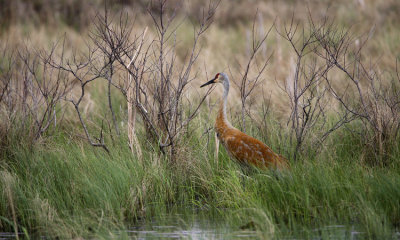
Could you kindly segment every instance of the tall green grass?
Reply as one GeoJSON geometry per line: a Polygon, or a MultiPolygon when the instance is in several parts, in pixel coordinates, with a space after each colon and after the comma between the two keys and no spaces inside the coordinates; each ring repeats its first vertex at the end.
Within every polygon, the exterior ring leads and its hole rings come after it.
{"type": "MultiPolygon", "coordinates": [[[[13,217],[10,209],[14,208],[19,229],[26,229],[32,236],[41,235],[64,238],[112,236],[135,224],[138,219],[149,219],[166,214],[174,209],[195,209],[212,210],[211,218],[215,216],[237,229],[249,223],[264,237],[295,236],[315,236],[315,230],[334,224],[344,225],[355,228],[368,238],[391,238],[398,229],[400,220],[400,172],[398,166],[382,168],[368,166],[359,160],[363,153],[357,150],[358,146],[340,131],[332,137],[329,149],[313,158],[303,155],[299,161],[291,163],[291,169],[283,172],[266,171],[255,169],[243,169],[228,157],[224,149],[220,151],[219,159],[215,161],[213,139],[207,141],[207,136],[198,129],[182,142],[180,157],[175,163],[167,159],[141,137],[145,151],[142,159],[137,159],[126,146],[126,138],[115,139],[109,154],[100,149],[93,148],[80,140],[61,133],[31,147],[15,141],[8,151],[1,154],[1,171],[0,226],[3,231],[14,231],[13,217]]],[[[274,132],[270,130],[268,139],[275,139],[274,132]]],[[[329,235],[320,234],[322,238],[329,238],[329,235]]],[[[193,124],[202,124],[200,119],[193,124]]],[[[275,140],[273,145],[279,145],[275,140]]]]}

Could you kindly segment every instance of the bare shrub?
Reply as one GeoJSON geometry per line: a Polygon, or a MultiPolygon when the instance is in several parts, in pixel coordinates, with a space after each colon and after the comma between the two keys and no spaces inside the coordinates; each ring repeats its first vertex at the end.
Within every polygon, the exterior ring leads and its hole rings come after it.
{"type": "Polygon", "coordinates": [[[8,134],[9,128],[9,124],[12,117],[12,113],[15,107],[16,103],[16,96],[12,94],[12,88],[13,68],[15,64],[15,58],[14,51],[7,50],[7,45],[1,45],[0,73],[0,121],[0,139],[1,137],[0,143],[4,144],[8,134]]]}
{"type": "Polygon", "coordinates": [[[200,97],[199,102],[195,102],[191,99],[185,96],[191,82],[196,79],[198,73],[193,73],[193,66],[197,59],[200,53],[199,42],[201,37],[211,24],[218,3],[210,3],[206,9],[203,9],[202,17],[200,18],[194,31],[192,48],[188,50],[186,57],[182,61],[182,65],[176,62],[176,50],[177,46],[176,35],[177,28],[174,24],[175,14],[166,15],[166,0],[159,0],[156,5],[159,8],[157,16],[153,11],[148,11],[152,19],[157,34],[157,38],[149,43],[143,48],[141,43],[138,48],[126,52],[128,61],[122,56],[118,57],[119,63],[127,70],[130,75],[130,85],[126,87],[130,89],[130,97],[128,101],[139,114],[143,121],[149,138],[158,143],[161,152],[166,153],[165,149],[168,148],[168,154],[172,159],[176,156],[178,144],[181,138],[182,134],[186,132],[188,125],[196,115],[202,103],[205,99],[209,92],[204,96],[200,97]]]}
{"type": "Polygon", "coordinates": [[[329,88],[333,96],[344,109],[350,114],[361,121],[362,125],[362,130],[358,132],[365,145],[366,159],[373,164],[385,165],[389,164],[390,156],[392,149],[396,144],[398,138],[400,125],[400,100],[399,85],[400,81],[397,60],[395,73],[392,72],[385,75],[385,71],[381,70],[378,62],[374,63],[364,55],[362,51],[370,36],[353,38],[350,34],[348,30],[342,30],[333,24],[327,24],[322,28],[317,29],[312,21],[312,26],[316,33],[315,36],[316,40],[323,50],[315,53],[328,64],[335,66],[336,69],[343,74],[344,86],[338,87],[334,80],[326,75],[324,77],[329,88]]]}
{"type": "MultiPolygon", "coordinates": [[[[201,37],[211,24],[213,16],[218,5],[211,2],[208,8],[203,10],[203,14],[194,30],[193,43],[192,47],[179,65],[176,61],[176,50],[177,44],[176,37],[175,14],[166,15],[166,0],[159,0],[158,4],[159,10],[157,15],[149,10],[148,12],[152,19],[156,30],[157,38],[151,41],[146,41],[144,34],[132,37],[133,25],[127,15],[121,14],[118,19],[110,15],[106,6],[105,14],[97,16],[94,29],[90,34],[91,43],[87,44],[85,53],[78,56],[74,54],[71,58],[65,60],[63,55],[57,56],[51,53],[48,57],[51,66],[66,73],[72,81],[77,82],[80,87],[80,94],[76,98],[70,97],[66,98],[74,107],[84,130],[86,137],[92,146],[101,147],[108,151],[103,138],[103,132],[101,128],[100,137],[95,140],[90,133],[80,108],[81,103],[89,84],[99,79],[106,79],[108,86],[107,97],[114,127],[118,135],[119,131],[114,111],[112,107],[111,87],[117,88],[127,98],[129,111],[129,128],[134,128],[135,115],[137,111],[142,119],[150,141],[157,143],[162,153],[165,153],[168,148],[168,156],[172,158],[176,156],[178,145],[182,135],[187,131],[188,125],[195,116],[206,96],[198,97],[198,102],[185,95],[192,81],[196,79],[197,73],[193,73],[193,66],[197,59],[200,52],[199,43],[201,37]],[[121,79],[116,77],[121,70],[128,72],[128,79],[121,79]]],[[[133,142],[138,143],[133,129],[129,129],[130,148],[133,149],[133,142]]]]}
{"type": "Polygon", "coordinates": [[[20,132],[32,140],[36,140],[42,136],[52,125],[57,126],[57,114],[62,110],[61,101],[71,89],[71,85],[64,74],[60,71],[51,67],[47,59],[41,57],[40,51],[23,47],[18,50],[8,50],[5,44],[3,52],[3,61],[1,68],[1,84],[0,107],[2,119],[4,125],[2,126],[5,136],[9,135],[12,131],[15,133],[20,132]]]}
{"type": "MultiPolygon", "coordinates": [[[[64,100],[72,104],[83,128],[86,137],[90,144],[95,147],[100,147],[109,153],[109,151],[104,141],[103,128],[103,124],[101,127],[99,137],[92,137],[87,126],[84,115],[80,108],[81,103],[85,96],[89,84],[100,79],[108,79],[109,73],[111,69],[110,64],[112,64],[101,52],[98,46],[92,46],[88,43],[86,46],[86,52],[78,55],[75,50],[70,58],[64,55],[64,47],[62,47],[62,51],[60,55],[57,55],[54,50],[49,52],[45,57],[53,69],[63,72],[74,86],[78,85],[78,93],[75,97],[73,93],[65,96],[64,100]]],[[[56,49],[57,45],[52,48],[56,49]]]]}
{"type": "Polygon", "coordinates": [[[317,36],[322,29],[329,25],[326,19],[318,25],[313,25],[313,21],[310,14],[308,27],[300,27],[299,23],[295,23],[293,16],[289,25],[284,27],[284,31],[277,31],[290,45],[294,53],[294,61],[292,64],[292,72],[286,80],[286,84],[281,88],[286,94],[289,99],[291,111],[288,122],[293,133],[290,140],[295,139],[295,147],[292,158],[296,161],[306,139],[311,140],[310,136],[314,134],[313,150],[318,152],[318,147],[327,137],[332,132],[354,119],[348,111],[341,113],[337,112],[338,117],[333,124],[328,124],[329,113],[335,109],[328,107],[330,99],[327,95],[329,88],[324,81],[334,66],[331,62],[319,60],[317,53],[324,47],[319,44],[317,36]]]}
{"type": "Polygon", "coordinates": [[[279,33],[284,39],[288,41],[295,56],[292,65],[292,74],[287,78],[286,85],[281,87],[288,97],[291,105],[291,112],[288,123],[293,131],[292,135],[296,141],[293,157],[296,160],[306,140],[312,139],[310,134],[314,135],[315,142],[311,142],[313,151],[318,151],[318,146],[325,141],[329,134],[356,119],[361,123],[361,130],[346,128],[358,135],[365,145],[364,154],[369,162],[375,164],[388,165],[391,152],[398,138],[400,125],[399,114],[400,95],[399,90],[399,75],[396,67],[395,74],[382,71],[377,63],[373,63],[363,55],[362,50],[367,43],[368,37],[353,37],[349,29],[344,29],[337,26],[334,21],[325,17],[321,22],[315,22],[310,13],[307,27],[302,27],[293,21],[279,33]]]}
{"type": "MultiPolygon", "coordinates": [[[[262,76],[271,58],[272,54],[267,57],[263,55],[259,57],[261,51],[265,45],[265,42],[271,31],[273,27],[273,24],[264,34],[263,30],[264,30],[262,26],[260,27],[262,31],[258,33],[256,24],[258,15],[258,11],[254,17],[253,21],[251,39],[251,45],[249,53],[249,57],[247,61],[243,66],[238,62],[238,73],[241,77],[238,79],[233,78],[233,83],[239,88],[241,104],[241,127],[243,132],[246,132],[246,116],[249,116],[251,119],[251,108],[252,104],[248,102],[248,99],[255,89],[263,80],[262,76]]],[[[231,77],[236,75],[231,72],[231,77]]]]}

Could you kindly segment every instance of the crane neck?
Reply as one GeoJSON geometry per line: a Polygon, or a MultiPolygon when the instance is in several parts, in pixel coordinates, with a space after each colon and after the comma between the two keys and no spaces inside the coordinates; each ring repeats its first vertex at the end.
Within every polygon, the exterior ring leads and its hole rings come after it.
{"type": "Polygon", "coordinates": [[[223,125],[228,127],[232,127],[227,118],[226,107],[227,109],[227,99],[229,91],[229,87],[230,87],[229,81],[224,81],[223,84],[224,91],[222,97],[220,105],[219,114],[218,112],[217,120],[216,124],[223,125]]]}

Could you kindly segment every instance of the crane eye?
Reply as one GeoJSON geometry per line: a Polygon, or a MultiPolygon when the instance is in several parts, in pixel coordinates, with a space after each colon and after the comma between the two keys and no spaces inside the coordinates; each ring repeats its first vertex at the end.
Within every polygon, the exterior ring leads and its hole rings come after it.
{"type": "Polygon", "coordinates": [[[214,79],[218,79],[218,78],[220,74],[218,73],[217,73],[214,79]]]}

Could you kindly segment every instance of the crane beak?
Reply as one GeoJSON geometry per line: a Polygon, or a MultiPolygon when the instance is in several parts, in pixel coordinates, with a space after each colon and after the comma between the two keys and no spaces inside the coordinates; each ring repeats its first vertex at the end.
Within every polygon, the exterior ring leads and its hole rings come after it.
{"type": "Polygon", "coordinates": [[[210,84],[217,83],[214,81],[218,78],[215,78],[211,80],[200,86],[200,88],[201,88],[210,84]]]}

